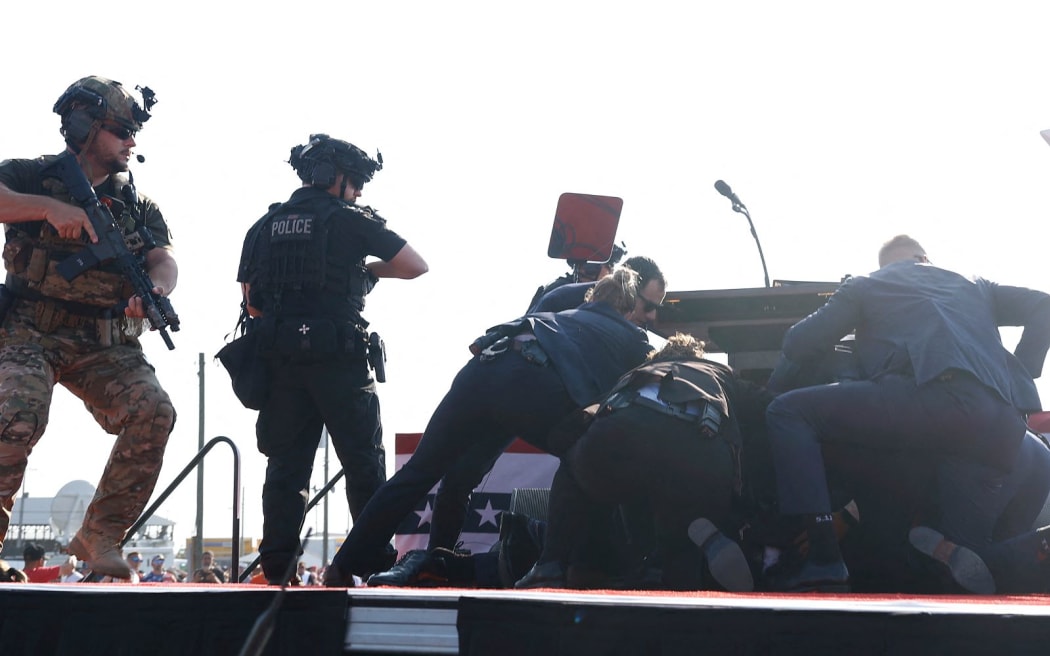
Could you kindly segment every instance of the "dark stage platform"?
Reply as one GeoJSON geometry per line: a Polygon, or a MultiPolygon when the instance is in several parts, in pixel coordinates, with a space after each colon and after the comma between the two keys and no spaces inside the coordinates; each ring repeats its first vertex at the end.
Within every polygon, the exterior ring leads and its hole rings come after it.
{"type": "MultiPolygon", "coordinates": [[[[881,595],[805,595],[697,593],[564,592],[551,590],[361,589],[292,588],[285,595],[266,654],[469,654],[474,655],[627,654],[1045,654],[1050,644],[1050,597],[944,597],[881,595]]],[[[238,654],[257,618],[269,606],[279,589],[245,585],[203,586],[183,584],[1,584],[0,589],[0,655],[13,654],[189,654],[195,656],[238,654]]]]}

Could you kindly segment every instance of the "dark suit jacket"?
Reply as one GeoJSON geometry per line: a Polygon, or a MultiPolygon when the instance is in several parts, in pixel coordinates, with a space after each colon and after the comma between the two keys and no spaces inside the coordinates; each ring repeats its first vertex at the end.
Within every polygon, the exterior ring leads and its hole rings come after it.
{"type": "Polygon", "coordinates": [[[548,356],[574,402],[581,406],[590,405],[615,384],[621,375],[643,362],[651,348],[646,331],[627,320],[607,303],[591,302],[574,309],[556,313],[533,313],[489,329],[485,337],[513,336],[526,331],[533,333],[548,356]]]}
{"type": "Polygon", "coordinates": [[[583,304],[586,293],[596,285],[593,281],[583,283],[571,283],[560,286],[544,294],[529,312],[558,312],[576,308],[583,304]]]}
{"type": "Polygon", "coordinates": [[[554,313],[533,313],[526,317],[542,347],[547,352],[573,400],[581,406],[588,406],[613,386],[622,374],[643,362],[652,349],[645,331],[627,320],[607,303],[589,302],[575,309],[554,313]]]}
{"type": "Polygon", "coordinates": [[[779,366],[770,381],[770,389],[786,390],[796,365],[806,363],[829,352],[841,337],[856,330],[855,351],[863,378],[875,379],[888,374],[913,375],[918,385],[924,384],[953,369],[969,372],[1005,400],[1024,412],[1038,411],[1041,406],[1033,378],[1039,376],[1050,344],[1050,295],[1030,289],[999,285],[983,279],[972,281],[956,273],[925,264],[898,261],[867,276],[851,278],[839,288],[826,305],[791,328],[784,338],[782,353],[787,362],[779,366]],[[1024,331],[1013,355],[1001,343],[998,326],[1024,326],[1024,331]]]}

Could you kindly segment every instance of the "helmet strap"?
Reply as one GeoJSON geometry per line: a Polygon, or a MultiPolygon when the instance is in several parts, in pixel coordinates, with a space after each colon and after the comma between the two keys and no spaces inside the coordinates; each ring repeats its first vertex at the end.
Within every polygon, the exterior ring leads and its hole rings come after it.
{"type": "Polygon", "coordinates": [[[90,147],[95,139],[101,126],[101,122],[95,120],[82,146],[79,147],[73,146],[74,151],[77,155],[77,160],[84,171],[87,178],[94,187],[92,166],[84,154],[90,147]]]}

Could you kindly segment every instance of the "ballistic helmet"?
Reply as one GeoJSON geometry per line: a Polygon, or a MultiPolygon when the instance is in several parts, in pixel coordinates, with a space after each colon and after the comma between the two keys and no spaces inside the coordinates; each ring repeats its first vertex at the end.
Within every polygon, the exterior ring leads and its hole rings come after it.
{"type": "Polygon", "coordinates": [[[71,144],[79,144],[86,140],[96,122],[111,121],[133,131],[141,130],[144,124],[150,117],[149,111],[157,101],[152,90],[147,87],[135,87],[142,95],[144,109],[133,95],[118,82],[97,76],[88,76],[77,81],[67,88],[54,105],[53,111],[62,117],[62,133],[71,144]]]}
{"type": "Polygon", "coordinates": [[[374,160],[361,149],[348,142],[332,138],[325,134],[311,134],[308,144],[295,146],[291,149],[290,164],[304,183],[327,188],[333,184],[338,173],[344,173],[358,189],[371,180],[375,173],[383,168],[383,157],[379,152],[374,160]]]}

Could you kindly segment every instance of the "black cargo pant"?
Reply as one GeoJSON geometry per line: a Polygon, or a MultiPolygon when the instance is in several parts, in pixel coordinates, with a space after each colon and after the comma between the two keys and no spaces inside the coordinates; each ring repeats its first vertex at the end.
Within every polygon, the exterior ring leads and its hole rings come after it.
{"type": "Polygon", "coordinates": [[[702,436],[697,425],[636,405],[631,405],[595,419],[584,435],[565,453],[552,485],[546,540],[540,562],[558,561],[565,565],[591,563],[600,554],[594,553],[595,537],[605,536],[606,517],[617,505],[627,503],[642,505],[652,514],[657,540],[658,556],[665,567],[670,567],[687,552],[696,552],[687,535],[688,524],[703,516],[717,525],[725,525],[732,509],[736,468],[730,446],[722,437],[708,438],[702,436]]]}
{"type": "Polygon", "coordinates": [[[323,427],[327,427],[331,442],[346,476],[346,493],[351,516],[356,519],[374,493],[386,479],[385,451],[383,446],[379,401],[365,359],[337,359],[308,365],[274,360],[271,387],[267,404],[260,412],[256,428],[259,451],[268,457],[263,493],[263,536],[260,546],[260,559],[265,574],[271,582],[282,578],[289,564],[299,556],[300,532],[308,499],[311,474],[323,427]]]}

